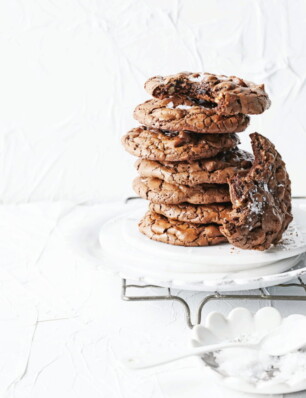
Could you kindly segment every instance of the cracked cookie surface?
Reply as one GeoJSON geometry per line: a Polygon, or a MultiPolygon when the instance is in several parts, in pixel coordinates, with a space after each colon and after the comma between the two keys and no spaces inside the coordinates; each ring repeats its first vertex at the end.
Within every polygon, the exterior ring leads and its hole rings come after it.
{"type": "Polygon", "coordinates": [[[224,220],[228,218],[229,214],[232,209],[231,203],[218,204],[194,205],[185,203],[177,205],[156,204],[151,202],[149,205],[149,209],[154,212],[163,215],[169,219],[172,219],[185,222],[200,224],[211,224],[209,223],[223,224],[224,220]]]}
{"type": "Polygon", "coordinates": [[[167,76],[156,76],[149,79],[145,84],[145,88],[148,93],[154,97],[161,99],[177,96],[189,99],[212,108],[217,113],[225,115],[231,115],[239,113],[248,114],[260,114],[270,107],[271,102],[264,88],[264,84],[259,85],[249,81],[233,76],[216,75],[209,73],[197,73],[184,72],[173,75],[167,76]]]}
{"type": "Polygon", "coordinates": [[[227,240],[220,231],[219,226],[212,224],[205,225],[201,224],[195,224],[177,221],[168,219],[162,215],[149,211],[145,215],[139,224],[139,230],[148,237],[153,240],[173,245],[188,246],[205,246],[214,245],[227,242],[227,240]]]}
{"type": "Polygon", "coordinates": [[[246,175],[237,175],[229,180],[230,193],[233,209],[221,229],[224,234],[233,245],[244,249],[266,250],[272,245],[280,241],[283,233],[287,228],[292,219],[291,208],[291,183],[284,162],[272,143],[265,137],[257,133],[250,134],[255,159],[252,167],[246,175]]]}
{"type": "Polygon", "coordinates": [[[179,184],[193,186],[205,183],[226,184],[228,179],[236,174],[241,170],[249,169],[252,165],[253,155],[245,151],[236,148],[222,153],[213,158],[197,160],[192,162],[162,162],[143,159],[138,160],[135,165],[138,172],[142,177],[155,177],[163,180],[171,184],[179,184]]]}
{"type": "Polygon", "coordinates": [[[240,141],[237,134],[200,134],[187,131],[177,131],[173,132],[167,131],[150,129],[144,126],[140,126],[131,130],[122,137],[122,143],[126,150],[133,155],[145,159],[161,161],[190,161],[199,159],[212,157],[225,150],[230,149],[238,145],[240,141]]]}
{"type": "Polygon", "coordinates": [[[228,185],[204,184],[191,187],[183,185],[178,185],[170,184],[160,179],[151,177],[147,178],[141,177],[137,177],[133,182],[133,190],[141,197],[151,201],[154,203],[177,204],[186,202],[196,204],[205,204],[230,202],[230,199],[228,185]]]}
{"type": "Polygon", "coordinates": [[[165,130],[174,131],[188,130],[193,132],[214,134],[242,132],[247,128],[249,121],[249,116],[240,113],[233,115],[221,115],[216,113],[214,109],[210,109],[200,105],[195,105],[194,102],[181,98],[175,97],[173,98],[160,100],[156,99],[149,100],[144,103],[137,106],[134,111],[134,118],[139,122],[149,127],[165,130]]]}

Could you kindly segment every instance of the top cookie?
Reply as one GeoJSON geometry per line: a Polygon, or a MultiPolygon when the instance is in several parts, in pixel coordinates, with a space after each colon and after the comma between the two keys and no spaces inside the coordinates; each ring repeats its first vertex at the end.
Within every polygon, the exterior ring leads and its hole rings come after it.
{"type": "Polygon", "coordinates": [[[172,97],[174,98],[161,100],[155,99],[149,100],[144,103],[137,106],[134,111],[134,118],[141,123],[151,128],[173,131],[177,131],[186,130],[199,133],[231,133],[244,131],[247,127],[249,122],[249,116],[240,113],[233,115],[221,115],[216,113],[214,109],[210,109],[202,105],[198,105],[191,101],[180,97],[172,97]]]}
{"type": "Polygon", "coordinates": [[[291,210],[291,195],[290,180],[286,170],[285,164],[273,145],[268,139],[257,133],[250,134],[255,159],[252,167],[248,173],[243,175],[236,175],[229,180],[230,194],[233,209],[229,214],[222,227],[221,231],[233,245],[245,249],[265,250],[279,241],[292,219],[291,210]]]}
{"type": "Polygon", "coordinates": [[[208,73],[199,73],[184,72],[164,77],[160,76],[149,78],[145,84],[145,88],[148,93],[154,97],[161,99],[177,96],[189,99],[207,107],[213,108],[216,113],[226,115],[231,115],[239,113],[248,114],[260,114],[270,107],[271,102],[264,88],[263,84],[259,85],[239,78],[234,76],[217,75],[208,73]]]}

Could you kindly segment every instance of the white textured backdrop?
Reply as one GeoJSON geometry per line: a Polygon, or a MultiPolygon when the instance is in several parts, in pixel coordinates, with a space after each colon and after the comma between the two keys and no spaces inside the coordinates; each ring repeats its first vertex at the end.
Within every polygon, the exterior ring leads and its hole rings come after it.
{"type": "MultiPolygon", "coordinates": [[[[133,107],[147,98],[142,85],[149,76],[187,70],[234,74],[265,83],[273,101],[273,107],[263,115],[253,117],[249,132],[257,130],[273,140],[287,161],[296,194],[306,194],[305,171],[306,126],[304,109],[306,102],[306,1],[292,0],[107,0],[0,0],[0,203],[47,201],[35,203],[7,204],[0,207],[0,398],[184,398],[188,397],[241,398],[248,396],[227,391],[216,385],[194,359],[176,363],[167,368],[154,370],[149,374],[129,374],[117,365],[120,358],[146,352],[182,347],[189,340],[189,331],[185,324],[183,310],[178,303],[129,303],[120,300],[120,279],[106,273],[100,257],[94,254],[99,228],[106,219],[138,204],[133,202],[125,206],[118,200],[132,193],[131,182],[134,175],[133,159],[120,145],[120,136],[136,124],[132,117],[133,107]],[[75,205],[84,202],[107,202],[110,198],[114,202],[87,206],[75,205]]],[[[227,314],[235,305],[246,305],[254,311],[268,303],[255,300],[250,302],[212,301],[202,314],[204,318],[211,309],[227,314]]],[[[279,307],[284,315],[305,311],[299,303],[283,302],[279,307]]],[[[202,293],[180,292],[190,303],[194,311],[203,297],[202,293]]],[[[247,134],[242,134],[244,145],[248,142],[247,134]]],[[[305,393],[293,396],[305,398],[305,393]]],[[[281,294],[276,287],[272,292],[281,294]]]]}
{"type": "MultiPolygon", "coordinates": [[[[151,75],[172,73],[184,70],[205,71],[237,75],[258,82],[264,82],[273,102],[272,108],[263,115],[253,117],[248,132],[257,130],[272,139],[288,164],[295,194],[306,195],[305,171],[306,167],[306,85],[306,0],[231,0],[167,0],[0,0],[0,157],[0,201],[9,202],[67,199],[79,202],[101,201],[120,198],[131,193],[130,185],[134,174],[133,163],[134,159],[121,148],[120,136],[136,124],[132,117],[133,108],[146,98],[142,83],[151,75]]],[[[243,133],[243,142],[246,146],[249,138],[243,133]]]]}

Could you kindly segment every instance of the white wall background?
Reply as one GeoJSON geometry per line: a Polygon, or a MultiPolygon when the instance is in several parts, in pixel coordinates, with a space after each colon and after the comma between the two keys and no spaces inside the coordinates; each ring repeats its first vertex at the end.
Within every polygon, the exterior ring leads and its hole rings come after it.
{"type": "MultiPolygon", "coordinates": [[[[150,75],[173,73],[184,70],[212,72],[237,75],[258,82],[264,82],[273,102],[272,108],[263,115],[253,117],[248,132],[258,131],[266,135],[274,142],[286,161],[291,175],[295,194],[306,195],[306,130],[306,1],[300,0],[96,0],[0,0],[0,201],[9,202],[67,199],[79,202],[117,199],[132,193],[130,186],[134,174],[133,157],[124,152],[120,144],[120,136],[136,124],[132,117],[132,111],[136,105],[147,98],[142,85],[150,75]]],[[[248,145],[248,135],[243,133],[243,144],[248,145]]]]}

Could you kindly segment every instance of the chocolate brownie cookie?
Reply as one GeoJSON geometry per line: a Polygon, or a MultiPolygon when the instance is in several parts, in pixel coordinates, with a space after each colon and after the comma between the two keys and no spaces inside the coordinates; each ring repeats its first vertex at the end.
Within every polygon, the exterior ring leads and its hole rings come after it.
{"type": "Polygon", "coordinates": [[[180,96],[191,100],[197,103],[214,109],[214,112],[225,115],[231,115],[240,113],[247,114],[259,114],[268,109],[271,103],[263,85],[257,85],[251,82],[232,76],[217,75],[208,73],[197,73],[184,72],[173,75],[164,77],[160,76],[149,78],[145,84],[145,88],[148,93],[153,96],[160,99],[168,98],[174,96],[180,96]]]}
{"type": "Polygon", "coordinates": [[[154,212],[163,215],[169,219],[180,220],[178,221],[200,224],[209,224],[211,223],[222,224],[226,218],[227,219],[232,207],[230,203],[218,204],[197,205],[187,204],[186,203],[178,205],[156,204],[151,202],[149,205],[149,209],[154,212]]]}
{"type": "Polygon", "coordinates": [[[227,133],[242,132],[247,128],[249,121],[249,116],[240,113],[233,115],[221,115],[216,113],[214,109],[210,109],[186,99],[180,98],[173,98],[160,100],[156,99],[149,100],[144,103],[139,105],[135,108],[134,115],[135,119],[141,123],[149,127],[165,130],[176,131],[187,130],[199,133],[208,133],[212,134],[219,133],[227,133]]]}
{"type": "Polygon", "coordinates": [[[229,178],[238,173],[239,170],[249,169],[252,165],[253,156],[247,152],[236,148],[222,153],[213,158],[197,160],[192,162],[163,162],[141,159],[136,162],[136,167],[141,177],[155,177],[163,180],[171,184],[179,184],[193,186],[205,183],[225,184],[229,178]]]}
{"type": "Polygon", "coordinates": [[[230,201],[228,185],[203,184],[190,187],[183,185],[173,185],[157,178],[147,178],[137,177],[133,183],[133,188],[138,195],[143,198],[151,201],[154,203],[177,204],[186,202],[196,204],[200,204],[221,203],[230,201]]]}
{"type": "Polygon", "coordinates": [[[212,157],[225,150],[233,148],[240,143],[238,135],[234,134],[201,134],[183,131],[178,131],[174,132],[150,129],[144,126],[140,126],[129,131],[126,135],[122,137],[122,143],[127,151],[133,155],[146,159],[161,161],[190,161],[199,159],[212,157]]]}
{"type": "Polygon", "coordinates": [[[182,222],[174,220],[170,220],[159,214],[152,212],[147,212],[139,224],[139,230],[151,239],[154,240],[174,245],[187,246],[204,246],[220,244],[227,241],[220,231],[219,226],[212,224],[205,225],[182,222]]]}
{"type": "Polygon", "coordinates": [[[290,180],[288,176],[284,162],[272,143],[268,139],[257,133],[250,134],[255,159],[252,167],[246,175],[239,175],[232,177],[229,181],[231,200],[233,205],[233,209],[229,216],[230,218],[226,220],[221,228],[222,232],[234,246],[246,249],[267,250],[272,244],[276,244],[281,238],[283,233],[292,219],[291,210],[291,197],[290,180]]]}

